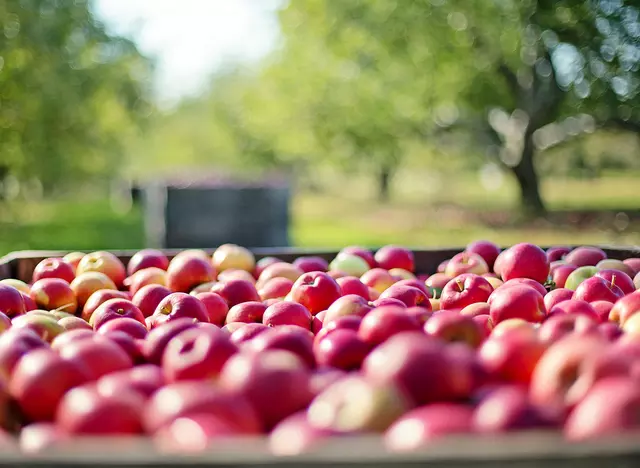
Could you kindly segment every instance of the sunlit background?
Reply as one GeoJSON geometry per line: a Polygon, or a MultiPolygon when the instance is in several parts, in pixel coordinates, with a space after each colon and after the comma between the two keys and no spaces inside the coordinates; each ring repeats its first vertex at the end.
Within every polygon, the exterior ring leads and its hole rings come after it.
{"type": "Polygon", "coordinates": [[[255,246],[287,244],[304,247],[375,246],[392,243],[423,247],[458,246],[485,237],[502,244],[526,241],[542,244],[640,244],[640,10],[634,1],[509,0],[500,2],[457,0],[94,0],[0,0],[0,254],[23,249],[119,249],[169,245],[167,233],[180,231],[179,242],[209,245],[238,238],[255,246]],[[277,224],[280,235],[259,236],[277,224]],[[184,188],[207,188],[195,194],[184,188]],[[184,237],[198,231],[198,240],[184,237]]]}

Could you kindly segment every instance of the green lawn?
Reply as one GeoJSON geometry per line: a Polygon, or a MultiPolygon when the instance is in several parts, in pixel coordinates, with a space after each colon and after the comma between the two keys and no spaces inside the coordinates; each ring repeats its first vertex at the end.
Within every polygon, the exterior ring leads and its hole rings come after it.
{"type": "MultiPolygon", "coordinates": [[[[335,179],[335,187],[343,187],[340,196],[337,188],[323,194],[298,193],[291,202],[292,217],[291,238],[294,245],[309,247],[338,247],[350,244],[376,246],[392,242],[414,246],[459,246],[478,238],[487,238],[502,244],[509,244],[525,240],[542,244],[567,243],[640,244],[640,225],[632,223],[620,232],[612,226],[573,227],[569,225],[555,226],[547,222],[528,226],[508,225],[493,228],[478,220],[478,215],[493,210],[506,210],[516,204],[517,194],[513,185],[507,182],[494,191],[484,189],[477,177],[465,176],[435,183],[433,177],[403,176],[401,185],[396,182],[393,201],[386,204],[375,203],[372,188],[365,180],[335,179]]],[[[0,212],[0,254],[23,249],[47,249],[82,250],[140,248],[145,244],[141,212],[136,207],[126,212],[115,212],[108,200],[81,200],[49,201],[29,204],[4,206],[0,212]]],[[[640,197],[638,193],[638,179],[631,176],[618,176],[592,181],[546,181],[542,191],[551,209],[640,209],[640,197]]]]}

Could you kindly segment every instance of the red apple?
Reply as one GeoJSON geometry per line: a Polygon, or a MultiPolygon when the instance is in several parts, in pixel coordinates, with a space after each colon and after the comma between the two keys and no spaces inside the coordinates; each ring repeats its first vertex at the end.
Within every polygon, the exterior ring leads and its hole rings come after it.
{"type": "Polygon", "coordinates": [[[149,267],[138,271],[131,276],[125,279],[124,284],[128,289],[131,295],[134,295],[143,287],[150,284],[158,284],[166,287],[166,278],[167,274],[165,270],[154,267],[149,267]]]}
{"type": "Polygon", "coordinates": [[[183,256],[177,256],[172,259],[167,270],[166,277],[167,286],[171,291],[187,293],[200,284],[213,281],[216,277],[216,271],[207,256],[206,259],[196,255],[185,255],[183,256]]]}
{"type": "Polygon", "coordinates": [[[175,292],[165,297],[158,305],[153,316],[158,316],[160,321],[169,321],[184,317],[195,319],[200,322],[208,322],[208,315],[207,310],[203,303],[193,296],[185,293],[175,292]]]}
{"type": "Polygon", "coordinates": [[[375,268],[378,266],[374,257],[374,254],[369,250],[362,247],[356,246],[349,246],[342,249],[339,253],[342,254],[347,254],[356,255],[360,257],[366,261],[371,269],[375,268]]]}
{"type": "Polygon", "coordinates": [[[324,258],[316,256],[302,256],[294,260],[293,265],[301,269],[304,273],[315,272],[326,272],[328,269],[328,262],[324,258]]]}
{"type": "Polygon", "coordinates": [[[196,326],[196,321],[192,318],[184,317],[160,325],[149,331],[142,348],[144,356],[146,357],[147,361],[153,364],[160,364],[165,349],[167,345],[176,335],[185,330],[196,326]]]}
{"type": "Polygon", "coordinates": [[[463,342],[476,349],[481,343],[483,339],[483,332],[479,325],[470,317],[462,315],[457,311],[449,310],[443,310],[435,313],[425,324],[424,329],[427,335],[440,339],[447,342],[463,342]]]}
{"type": "Polygon", "coordinates": [[[352,294],[360,296],[367,300],[371,300],[370,299],[369,287],[364,284],[359,278],[351,276],[345,276],[347,277],[342,277],[336,280],[338,284],[343,295],[348,295],[352,294]]]}
{"type": "Polygon", "coordinates": [[[211,414],[190,414],[189,416],[179,417],[155,433],[153,437],[154,442],[160,452],[164,454],[176,454],[180,455],[199,454],[231,442],[239,436],[237,429],[228,422],[211,414]]]}
{"type": "Polygon", "coordinates": [[[615,259],[608,259],[610,258],[599,261],[596,267],[602,270],[612,270],[621,272],[625,274],[630,277],[633,277],[635,273],[633,269],[623,262],[623,261],[615,259]]]}
{"type": "Polygon", "coordinates": [[[104,273],[96,272],[85,272],[87,273],[78,274],[70,285],[77,299],[77,304],[79,308],[83,308],[88,299],[94,292],[105,289],[112,290],[117,290],[115,283],[106,275],[104,273]]]}
{"type": "Polygon", "coordinates": [[[205,380],[217,378],[228,359],[239,350],[230,340],[228,335],[218,330],[210,330],[198,328],[191,328],[181,332],[167,344],[162,360],[162,367],[167,381],[171,382],[181,380],[205,380]]]}
{"type": "Polygon", "coordinates": [[[437,439],[448,436],[466,434],[473,432],[473,418],[474,412],[472,406],[460,403],[435,403],[411,410],[394,422],[385,433],[384,438],[385,447],[392,452],[405,452],[417,450],[437,439]]]}
{"type": "Polygon", "coordinates": [[[583,246],[575,249],[568,253],[564,258],[566,262],[577,267],[588,266],[594,266],[599,262],[607,258],[606,253],[601,249],[595,247],[583,246]]]}
{"type": "MultiPolygon", "coordinates": [[[[227,282],[236,279],[248,281],[253,284],[257,283],[254,277],[250,272],[244,270],[234,269],[228,269],[220,272],[217,278],[217,282],[227,282]]],[[[210,285],[213,287],[213,284],[210,285]]]]}
{"type": "Polygon", "coordinates": [[[55,424],[47,422],[31,423],[22,428],[19,435],[19,445],[22,452],[28,454],[36,454],[51,450],[68,441],[69,436],[61,431],[55,424]]]}
{"type": "Polygon", "coordinates": [[[38,308],[37,304],[33,301],[29,295],[21,291],[19,291],[20,294],[22,298],[24,304],[25,312],[27,312],[35,310],[38,308]]]}
{"type": "Polygon", "coordinates": [[[640,273],[640,258],[636,257],[632,258],[630,258],[623,260],[623,263],[628,266],[632,270],[634,275],[640,273]]]}
{"type": "Polygon", "coordinates": [[[112,320],[120,318],[130,318],[139,322],[140,324],[145,325],[145,318],[141,311],[129,300],[115,298],[117,299],[109,299],[98,307],[91,316],[89,323],[97,330],[101,328],[106,323],[112,320]]]}
{"type": "Polygon", "coordinates": [[[304,273],[300,268],[289,263],[280,262],[271,264],[265,267],[259,276],[256,284],[260,288],[268,281],[273,278],[282,277],[289,279],[294,282],[304,273]]]}
{"type": "Polygon", "coordinates": [[[457,254],[449,260],[444,273],[451,278],[453,278],[461,274],[468,273],[473,273],[479,275],[489,272],[489,267],[481,256],[474,253],[464,252],[457,254]]]}
{"type": "Polygon", "coordinates": [[[106,374],[120,370],[131,368],[133,363],[129,355],[117,344],[111,340],[103,336],[96,336],[90,339],[80,339],[72,342],[59,349],[59,353],[62,358],[74,362],[83,367],[91,380],[96,380],[106,374]]]}
{"type": "Polygon", "coordinates": [[[263,324],[273,327],[284,325],[296,325],[307,330],[311,329],[312,316],[308,309],[303,305],[296,302],[284,301],[269,306],[264,312],[263,317],[263,324]]]}
{"type": "Polygon", "coordinates": [[[513,246],[506,250],[501,261],[501,276],[503,280],[507,281],[514,278],[529,278],[541,283],[546,283],[549,273],[549,264],[546,254],[542,249],[535,245],[526,243],[521,243],[513,246]]]}
{"type": "Polygon", "coordinates": [[[473,316],[472,319],[479,327],[481,331],[483,341],[490,336],[493,329],[493,322],[491,321],[491,317],[487,314],[480,314],[482,315],[473,316]]]}
{"type": "Polygon", "coordinates": [[[218,326],[223,326],[227,317],[229,310],[227,302],[218,294],[210,292],[195,293],[195,297],[202,302],[207,311],[209,322],[218,326]]]}
{"type": "Polygon", "coordinates": [[[99,272],[104,274],[110,278],[117,287],[121,287],[126,276],[126,270],[124,264],[112,253],[104,251],[98,251],[84,255],[78,264],[76,270],[76,276],[89,272],[99,272]]]}
{"type": "Polygon", "coordinates": [[[65,280],[67,283],[71,283],[75,278],[75,270],[71,265],[60,258],[46,258],[37,264],[32,275],[32,283],[44,278],[57,278],[65,280]]]}
{"type": "Polygon", "coordinates": [[[471,253],[479,255],[484,259],[488,266],[490,270],[493,268],[494,263],[501,251],[501,249],[495,244],[489,241],[484,240],[480,240],[471,243],[466,246],[465,251],[471,253]]]}
{"type": "Polygon", "coordinates": [[[65,329],[59,324],[54,316],[50,314],[40,313],[40,311],[33,311],[24,315],[15,317],[12,320],[12,328],[27,328],[32,330],[47,342],[51,342],[55,337],[65,332],[65,329]]]}
{"type": "Polygon", "coordinates": [[[396,282],[396,280],[387,270],[380,268],[373,268],[365,273],[361,276],[361,280],[364,284],[380,293],[384,292],[385,290],[396,282]]]}
{"type": "Polygon", "coordinates": [[[81,260],[85,255],[84,253],[80,252],[71,252],[62,257],[62,260],[71,265],[74,271],[75,272],[79,263],[81,260]]]}
{"type": "Polygon", "coordinates": [[[503,283],[500,287],[505,288],[510,287],[514,285],[524,285],[529,286],[536,290],[543,296],[547,294],[546,288],[540,283],[536,281],[529,278],[513,278],[503,283]]]}
{"type": "Polygon", "coordinates": [[[483,366],[493,378],[507,382],[518,383],[527,385],[530,381],[535,368],[546,349],[546,344],[539,340],[535,334],[531,335],[517,329],[513,329],[505,332],[500,336],[491,335],[482,345],[479,350],[479,357],[483,366]]]}
{"type": "Polygon", "coordinates": [[[346,329],[335,329],[334,331],[318,341],[314,349],[315,358],[319,366],[333,367],[349,371],[359,369],[364,359],[370,351],[370,346],[359,338],[357,331],[346,329]]]}
{"type": "Polygon", "coordinates": [[[95,335],[94,331],[89,329],[78,329],[68,331],[57,336],[51,343],[51,348],[56,351],[60,352],[59,351],[71,343],[80,340],[89,339],[93,339],[95,335]]]}
{"type": "Polygon", "coordinates": [[[22,357],[32,350],[40,348],[46,348],[47,344],[40,336],[30,329],[21,328],[23,329],[10,329],[0,335],[0,376],[7,378],[11,375],[16,364],[22,357]]]}
{"type": "Polygon", "coordinates": [[[282,420],[272,431],[269,436],[269,448],[270,452],[277,456],[290,456],[318,450],[329,437],[339,435],[339,433],[329,430],[317,428],[310,424],[308,420],[306,411],[301,411],[282,420]]]}
{"type": "Polygon", "coordinates": [[[326,325],[341,317],[353,315],[360,317],[364,316],[373,309],[373,308],[370,302],[360,296],[351,294],[352,295],[346,295],[338,299],[328,308],[323,321],[326,325]]]}
{"type": "Polygon", "coordinates": [[[267,308],[267,307],[263,302],[255,301],[250,301],[237,304],[230,309],[226,317],[226,323],[240,322],[247,323],[262,323],[264,314],[267,308]]]}
{"type": "Polygon", "coordinates": [[[138,434],[142,433],[142,411],[144,400],[136,392],[122,392],[108,396],[99,394],[94,385],[84,385],[68,391],[61,400],[56,412],[56,425],[68,434],[87,435],[113,435],[138,434]]]}
{"type": "Polygon", "coordinates": [[[428,295],[418,288],[410,286],[394,284],[382,293],[378,301],[391,298],[400,300],[406,307],[423,307],[431,310],[431,304],[428,295]]]}
{"type": "Polygon", "coordinates": [[[255,285],[248,281],[237,279],[224,282],[217,283],[212,287],[211,292],[219,294],[225,300],[230,308],[240,303],[253,301],[258,302],[261,300],[255,285]]]}
{"type": "Polygon", "coordinates": [[[163,299],[171,294],[171,291],[166,287],[159,285],[147,285],[142,288],[133,296],[132,301],[140,310],[145,317],[151,317],[160,303],[163,299]]]}
{"type": "MultiPolygon", "coordinates": [[[[256,262],[256,265],[254,273],[254,276],[257,280],[262,273],[266,267],[278,263],[283,263],[282,260],[275,257],[268,256],[263,258],[262,258],[256,262]]],[[[291,280],[294,281],[296,280],[291,280]]]]}
{"type": "Polygon", "coordinates": [[[562,260],[572,249],[568,247],[552,247],[547,249],[546,253],[548,261],[551,262],[562,260]]]}
{"type": "Polygon", "coordinates": [[[58,320],[58,324],[66,331],[77,329],[85,329],[90,330],[93,328],[86,321],[79,317],[73,316],[65,317],[58,320]]]}
{"type": "Polygon", "coordinates": [[[133,368],[111,373],[100,378],[96,383],[96,388],[101,395],[109,396],[123,392],[136,392],[146,400],[165,384],[165,380],[162,370],[159,366],[151,364],[143,364],[133,368]]]}
{"type": "Polygon", "coordinates": [[[574,291],[564,288],[557,288],[547,293],[544,297],[544,304],[546,310],[550,310],[557,304],[564,301],[569,300],[573,298],[574,291]]]}
{"type": "Polygon", "coordinates": [[[531,287],[524,285],[515,285],[504,289],[499,288],[493,292],[488,300],[490,307],[490,313],[493,323],[496,324],[504,320],[512,318],[521,318],[531,322],[539,322],[543,320],[545,316],[545,309],[543,296],[531,287]]]}
{"type": "Polygon", "coordinates": [[[417,307],[410,307],[405,309],[405,313],[411,316],[415,316],[418,321],[422,324],[426,323],[429,318],[433,316],[434,312],[431,308],[417,307]]]}
{"type": "Polygon", "coordinates": [[[290,325],[285,325],[274,329],[272,328],[263,333],[260,333],[247,345],[250,350],[261,353],[270,350],[281,350],[288,351],[298,356],[310,369],[315,367],[315,359],[313,351],[313,347],[314,337],[312,333],[296,326],[290,325]]]}
{"type": "Polygon", "coordinates": [[[233,334],[234,332],[242,328],[247,325],[247,323],[241,322],[233,322],[225,325],[221,328],[221,331],[228,334],[229,335],[233,334]]]}
{"type": "Polygon", "coordinates": [[[99,306],[108,300],[113,299],[129,299],[129,296],[126,292],[108,289],[102,289],[93,293],[87,300],[82,310],[81,317],[88,322],[90,320],[93,313],[99,306]]]}
{"type": "Polygon", "coordinates": [[[39,308],[47,310],[60,310],[74,314],[78,305],[74,292],[66,281],[58,278],[46,278],[36,281],[31,287],[31,291],[30,296],[39,308]]]}
{"type": "Polygon", "coordinates": [[[420,331],[422,326],[416,317],[411,315],[407,314],[405,309],[394,306],[382,306],[374,309],[367,314],[363,319],[358,333],[360,338],[365,342],[372,346],[379,345],[394,335],[403,332],[416,331],[420,331]]]}
{"type": "Polygon", "coordinates": [[[610,312],[613,307],[613,303],[606,301],[595,301],[590,303],[594,309],[599,318],[599,321],[603,323],[608,321],[609,319],[610,312]]]}
{"type": "Polygon", "coordinates": [[[6,315],[10,318],[26,313],[24,302],[20,293],[18,290],[8,285],[0,284],[0,312],[6,315]]]}
{"type": "Polygon", "coordinates": [[[490,315],[490,307],[488,303],[484,302],[478,302],[469,305],[460,310],[460,314],[464,316],[473,317],[480,315],[490,315]]]}
{"type": "Polygon", "coordinates": [[[413,272],[415,268],[414,260],[414,256],[412,251],[403,247],[394,245],[387,245],[378,249],[374,256],[375,261],[379,267],[388,270],[396,268],[400,268],[410,272],[413,272]]]}
{"type": "Polygon", "coordinates": [[[264,300],[275,298],[282,298],[286,296],[291,290],[293,286],[294,282],[287,278],[281,277],[277,277],[269,280],[259,289],[258,293],[261,299],[264,300]]]}
{"type": "Polygon", "coordinates": [[[625,322],[633,315],[640,312],[640,291],[636,291],[617,300],[614,304],[610,312],[609,319],[618,323],[623,327],[625,322]]]}
{"type": "Polygon", "coordinates": [[[231,342],[237,345],[240,345],[251,340],[258,335],[271,329],[265,325],[261,323],[248,323],[232,333],[231,332],[230,338],[231,342]]]}
{"type": "Polygon", "coordinates": [[[493,288],[485,278],[474,274],[462,274],[447,283],[443,289],[440,298],[440,309],[461,309],[471,304],[482,302],[486,302],[493,291],[493,288]]]}
{"type": "Polygon", "coordinates": [[[597,300],[604,300],[613,303],[625,295],[623,292],[615,283],[615,275],[613,284],[602,277],[596,275],[581,282],[576,289],[573,297],[574,299],[589,302],[593,302],[597,300]]]}
{"type": "Polygon", "coordinates": [[[209,382],[203,381],[185,381],[166,385],[153,394],[145,406],[143,419],[146,432],[152,434],[181,417],[193,415],[212,415],[219,418],[230,425],[243,435],[260,433],[260,423],[255,412],[247,398],[237,392],[231,392],[209,382]]]}
{"type": "Polygon", "coordinates": [[[583,314],[569,313],[562,313],[548,317],[540,327],[538,335],[541,341],[548,343],[552,343],[569,334],[585,335],[597,331],[598,320],[583,314]]]}
{"type": "Polygon", "coordinates": [[[425,284],[429,289],[431,293],[431,297],[438,298],[441,296],[442,291],[448,282],[454,278],[444,273],[437,273],[430,276],[425,282],[425,284]]]}
{"type": "Polygon", "coordinates": [[[312,315],[326,309],[337,299],[341,297],[342,293],[339,286],[336,281],[324,272],[313,272],[304,274],[297,279],[292,287],[290,294],[291,299],[306,307],[312,315]]]}
{"type": "Polygon", "coordinates": [[[437,273],[444,273],[449,262],[448,258],[447,260],[445,260],[440,263],[439,264],[436,270],[437,273]]]}
{"type": "Polygon", "coordinates": [[[591,305],[585,301],[574,299],[569,299],[571,300],[563,301],[553,306],[551,310],[549,310],[549,316],[572,314],[583,315],[590,318],[595,321],[599,321],[599,317],[591,305]]]}
{"type": "Polygon", "coordinates": [[[636,288],[633,281],[630,276],[622,272],[615,270],[608,269],[604,269],[596,272],[595,276],[600,277],[615,285],[620,288],[625,295],[634,292],[636,288]]]}
{"type": "Polygon", "coordinates": [[[20,280],[12,278],[8,278],[0,280],[0,285],[5,286],[10,286],[28,296],[30,292],[30,285],[20,280]]]}
{"type": "Polygon", "coordinates": [[[261,353],[238,354],[229,359],[222,372],[220,379],[222,386],[230,391],[238,393],[250,401],[265,428],[269,431],[285,418],[307,407],[313,396],[310,389],[310,374],[304,363],[295,355],[286,351],[266,351],[261,353]]]}
{"type": "Polygon", "coordinates": [[[125,333],[136,339],[143,339],[148,335],[148,330],[143,322],[130,317],[116,317],[101,325],[97,330],[99,334],[105,334],[111,332],[117,331],[125,333]]]}
{"type": "Polygon", "coordinates": [[[577,269],[577,267],[569,264],[564,264],[566,265],[561,265],[554,269],[551,275],[551,279],[557,288],[564,288],[568,277],[572,273],[577,269]]]}
{"type": "Polygon", "coordinates": [[[256,263],[253,253],[249,250],[243,247],[233,244],[222,244],[214,252],[212,258],[213,265],[217,271],[221,272],[226,270],[235,269],[251,272],[255,269],[256,263]]]}
{"type": "Polygon", "coordinates": [[[127,274],[130,276],[137,272],[137,271],[153,267],[163,270],[167,270],[169,263],[167,256],[161,251],[154,249],[144,249],[135,253],[128,262],[127,269],[127,274]]]}
{"type": "Polygon", "coordinates": [[[32,421],[49,421],[53,420],[58,403],[66,392],[72,388],[86,382],[88,378],[85,367],[80,362],[68,360],[48,348],[39,348],[29,352],[16,363],[9,385],[10,393],[17,402],[22,412],[32,421]]]}

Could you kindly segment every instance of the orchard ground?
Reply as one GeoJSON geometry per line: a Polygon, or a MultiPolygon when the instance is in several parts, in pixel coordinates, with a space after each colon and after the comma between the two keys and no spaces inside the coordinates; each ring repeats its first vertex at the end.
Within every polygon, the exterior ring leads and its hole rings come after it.
{"type": "MultiPolygon", "coordinates": [[[[364,177],[336,176],[318,192],[297,190],[291,205],[292,222],[291,237],[293,245],[304,247],[340,247],[351,244],[377,246],[389,243],[428,247],[461,246],[474,239],[485,238],[504,245],[525,241],[541,244],[640,244],[640,197],[638,193],[639,176],[629,175],[608,176],[591,180],[546,179],[542,186],[543,196],[551,213],[550,220],[524,224],[516,221],[517,187],[506,179],[500,184],[489,184],[493,189],[486,189],[477,176],[466,175],[443,178],[411,173],[398,175],[392,193],[392,200],[386,203],[377,203],[374,186],[364,177]]],[[[23,249],[62,249],[66,250],[133,249],[144,247],[144,233],[141,210],[135,206],[129,210],[115,209],[108,199],[95,199],[77,197],[73,200],[5,203],[0,213],[0,254],[23,249]]]]}

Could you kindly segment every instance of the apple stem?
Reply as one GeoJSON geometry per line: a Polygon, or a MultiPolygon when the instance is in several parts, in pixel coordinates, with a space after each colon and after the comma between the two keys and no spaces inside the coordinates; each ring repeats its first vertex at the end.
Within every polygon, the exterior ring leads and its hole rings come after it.
{"type": "Polygon", "coordinates": [[[461,290],[459,291],[463,291],[464,287],[464,285],[462,281],[458,280],[456,280],[456,283],[458,287],[461,290]]]}
{"type": "Polygon", "coordinates": [[[611,283],[611,284],[612,289],[615,285],[616,276],[614,273],[612,276],[611,283]]]}

